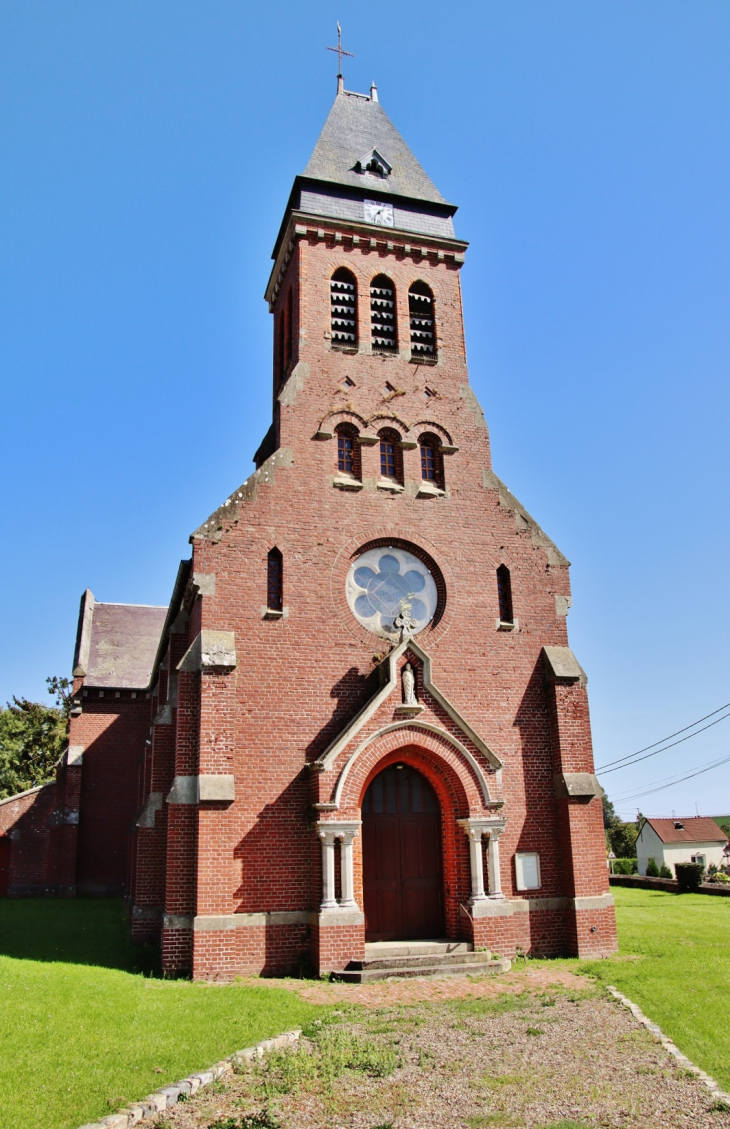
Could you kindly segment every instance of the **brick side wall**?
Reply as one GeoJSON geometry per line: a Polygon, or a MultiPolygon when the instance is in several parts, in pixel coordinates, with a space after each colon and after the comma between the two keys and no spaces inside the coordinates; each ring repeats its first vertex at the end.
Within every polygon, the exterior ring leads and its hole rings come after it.
{"type": "Polygon", "coordinates": [[[83,700],[83,713],[72,720],[70,744],[84,747],[81,781],[77,873],[77,885],[80,893],[95,894],[123,893],[127,886],[129,847],[138,806],[138,772],[150,726],[150,703],[143,692],[132,698],[130,691],[104,691],[103,699],[97,690],[89,689],[83,700]]]}

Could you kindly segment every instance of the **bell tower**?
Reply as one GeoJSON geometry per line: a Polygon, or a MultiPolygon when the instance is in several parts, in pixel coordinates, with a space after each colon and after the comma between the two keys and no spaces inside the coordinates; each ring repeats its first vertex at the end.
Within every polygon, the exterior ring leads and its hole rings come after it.
{"type": "Polygon", "coordinates": [[[258,466],[279,447],[308,449],[313,434],[322,442],[333,441],[329,467],[342,490],[402,488],[407,494],[434,496],[447,489],[446,465],[452,450],[451,427],[465,411],[478,423],[482,462],[489,460],[487,431],[468,385],[459,275],[467,245],[455,236],[453,218],[457,208],[444,199],[382,109],[375,85],[366,96],[340,88],[305,171],[296,177],[273,253],[274,264],[266,293],[274,324],[273,373],[274,421],[255,459],[258,466]],[[379,434],[391,424],[399,431],[405,421],[432,421],[429,452],[422,456],[430,478],[421,475],[421,455],[414,437],[397,435],[393,452],[380,451],[379,434]],[[348,430],[354,453],[343,459],[339,436],[348,430]]]}

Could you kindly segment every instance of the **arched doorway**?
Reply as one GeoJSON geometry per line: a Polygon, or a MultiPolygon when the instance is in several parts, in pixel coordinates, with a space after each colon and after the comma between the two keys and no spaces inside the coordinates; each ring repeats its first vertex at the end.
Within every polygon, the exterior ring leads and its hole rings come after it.
{"type": "Polygon", "coordinates": [[[368,786],[362,804],[363,886],[367,941],[376,941],[441,937],[444,933],[440,807],[435,792],[423,775],[405,764],[395,764],[381,771],[368,786]]]}

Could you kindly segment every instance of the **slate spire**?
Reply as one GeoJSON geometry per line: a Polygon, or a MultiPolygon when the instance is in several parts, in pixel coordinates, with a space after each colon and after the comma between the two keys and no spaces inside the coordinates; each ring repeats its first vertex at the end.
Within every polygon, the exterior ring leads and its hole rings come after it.
{"type": "Polygon", "coordinates": [[[374,85],[369,96],[341,90],[336,97],[303,175],[306,179],[319,181],[442,205],[447,204],[379,103],[374,85]],[[367,168],[374,149],[390,168],[386,174],[367,168]]]}

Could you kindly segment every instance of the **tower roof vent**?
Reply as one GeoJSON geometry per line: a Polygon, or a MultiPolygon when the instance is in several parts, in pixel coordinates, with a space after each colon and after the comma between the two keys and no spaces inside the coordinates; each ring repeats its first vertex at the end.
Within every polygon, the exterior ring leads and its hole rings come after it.
{"type": "Polygon", "coordinates": [[[359,173],[370,174],[375,175],[381,178],[387,178],[392,171],[392,166],[382,155],[377,148],[373,148],[355,163],[354,170],[359,173]]]}

